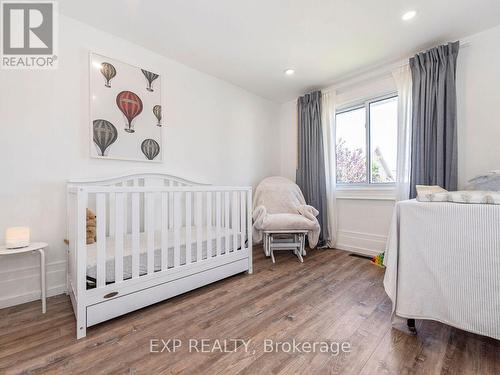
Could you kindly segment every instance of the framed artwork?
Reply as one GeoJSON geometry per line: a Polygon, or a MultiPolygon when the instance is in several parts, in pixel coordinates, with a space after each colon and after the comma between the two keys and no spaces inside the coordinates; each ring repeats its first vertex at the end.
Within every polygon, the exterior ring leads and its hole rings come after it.
{"type": "Polygon", "coordinates": [[[90,156],[94,158],[143,161],[148,162],[163,162],[162,137],[162,130],[164,125],[162,116],[161,85],[161,78],[159,74],[97,54],[90,53],[90,156]]]}

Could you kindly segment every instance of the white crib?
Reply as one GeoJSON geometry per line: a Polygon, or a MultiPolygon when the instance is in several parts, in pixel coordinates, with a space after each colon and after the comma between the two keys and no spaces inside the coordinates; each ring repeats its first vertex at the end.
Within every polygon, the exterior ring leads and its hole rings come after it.
{"type": "Polygon", "coordinates": [[[86,337],[86,328],[107,320],[244,271],[252,273],[252,221],[251,217],[252,193],[251,187],[231,187],[206,185],[163,174],[135,174],[115,178],[95,180],[73,180],[68,183],[68,238],[69,242],[68,269],[68,288],[77,322],[77,338],[86,337]],[[96,215],[97,242],[91,245],[86,244],[86,208],[92,209],[96,215]]]}

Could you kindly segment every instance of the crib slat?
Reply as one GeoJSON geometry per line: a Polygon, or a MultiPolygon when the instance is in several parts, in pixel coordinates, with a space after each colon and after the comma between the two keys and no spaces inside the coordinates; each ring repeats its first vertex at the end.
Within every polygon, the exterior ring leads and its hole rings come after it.
{"type": "Polygon", "coordinates": [[[207,252],[207,259],[211,258],[213,254],[212,253],[213,249],[212,244],[213,239],[212,226],[213,221],[212,218],[212,193],[207,191],[206,196],[206,228],[207,232],[206,234],[206,238],[207,246],[206,244],[207,252]]]}
{"type": "Polygon", "coordinates": [[[162,211],[161,215],[162,219],[161,232],[161,260],[162,258],[161,265],[162,272],[168,268],[168,226],[169,225],[168,220],[169,214],[168,207],[169,209],[168,202],[168,192],[163,192],[161,196],[162,211]]]}
{"type": "Polygon", "coordinates": [[[191,192],[186,192],[185,195],[186,210],[185,217],[185,225],[186,233],[185,242],[186,264],[190,264],[192,261],[192,245],[191,241],[192,233],[192,222],[191,199],[191,192]]]}
{"type": "Polygon", "coordinates": [[[115,282],[118,283],[123,281],[123,264],[124,228],[123,222],[127,220],[126,219],[124,208],[124,193],[116,193],[115,200],[115,211],[114,213],[116,226],[115,237],[115,282]]]}
{"type": "MultiPolygon", "coordinates": [[[[130,226],[130,231],[132,234],[132,193],[129,193],[128,196],[127,201],[131,202],[126,204],[130,210],[130,222],[129,220],[130,226]]],[[[136,187],[139,186],[139,179],[135,178],[128,180],[130,186],[132,187],[136,187]]]]}
{"type": "MultiPolygon", "coordinates": [[[[124,233],[128,233],[128,198],[129,194],[128,193],[124,193],[123,213],[123,217],[125,218],[123,221],[123,227],[124,233]]],[[[127,186],[125,182],[123,183],[121,183],[120,186],[127,186]]]]}
{"type": "Polygon", "coordinates": [[[201,260],[202,252],[202,193],[197,191],[196,196],[196,205],[195,212],[196,216],[195,220],[196,224],[196,262],[199,262],[201,260]]]}
{"type": "Polygon", "coordinates": [[[140,271],[139,273],[140,264],[139,266],[140,250],[139,248],[140,244],[140,239],[139,235],[140,227],[140,193],[132,193],[132,277],[134,278],[139,277],[140,271]]]}
{"type": "Polygon", "coordinates": [[[241,191],[240,194],[240,226],[239,230],[240,236],[240,248],[243,249],[245,248],[245,244],[246,220],[245,199],[246,199],[245,192],[246,191],[241,191]]]}
{"type": "MultiPolygon", "coordinates": [[[[170,192],[169,195],[169,221],[168,219],[169,225],[169,229],[173,229],[174,225],[174,195],[175,193],[170,192]]],[[[171,186],[171,181],[169,181],[169,186],[171,186]]]]}
{"type": "Polygon", "coordinates": [[[147,242],[146,246],[147,250],[147,273],[150,274],[154,272],[154,216],[154,198],[153,193],[146,193],[145,200],[146,211],[145,214],[145,225],[147,238],[147,242]]]}
{"type": "Polygon", "coordinates": [[[181,193],[174,193],[174,208],[173,212],[174,222],[174,268],[179,267],[180,263],[180,229],[182,216],[181,205],[181,193]]]}
{"type": "Polygon", "coordinates": [[[220,256],[221,254],[221,218],[222,214],[221,201],[221,192],[216,192],[216,256],[220,256]]]}
{"type": "Polygon", "coordinates": [[[112,238],[115,234],[116,223],[115,218],[115,194],[109,194],[108,199],[109,216],[108,235],[112,238]]]}
{"type": "Polygon", "coordinates": [[[229,254],[230,242],[230,230],[229,232],[230,222],[229,216],[230,210],[230,201],[229,192],[225,192],[224,195],[224,225],[225,247],[225,254],[229,254]]]}
{"type": "Polygon", "coordinates": [[[97,243],[96,247],[97,249],[96,264],[96,270],[97,288],[105,286],[106,276],[106,197],[105,193],[96,193],[96,221],[97,219],[96,228],[97,243]]]}
{"type": "Polygon", "coordinates": [[[238,219],[239,221],[238,211],[239,207],[238,202],[238,193],[235,191],[233,191],[232,210],[232,243],[233,241],[232,250],[233,252],[237,250],[238,245],[237,241],[238,219]]]}
{"type": "Polygon", "coordinates": [[[86,233],[86,210],[88,206],[88,193],[84,191],[79,191],[77,197],[77,221],[78,225],[77,234],[77,241],[78,241],[76,250],[77,252],[77,288],[79,292],[86,290],[86,285],[87,265],[88,261],[87,256],[86,233]]]}

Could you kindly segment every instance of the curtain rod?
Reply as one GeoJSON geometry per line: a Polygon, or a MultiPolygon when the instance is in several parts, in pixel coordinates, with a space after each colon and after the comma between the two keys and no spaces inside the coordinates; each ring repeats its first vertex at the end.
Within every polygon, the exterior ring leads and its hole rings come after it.
{"type": "MultiPolygon", "coordinates": [[[[460,41],[459,43],[460,49],[466,48],[466,47],[470,46],[471,42],[469,41],[460,41]]],[[[401,67],[408,65],[409,65],[409,59],[411,58],[407,58],[406,60],[401,61],[401,67]]],[[[424,53],[436,47],[432,47],[430,48],[418,53],[424,53]]]]}
{"type": "MultiPolygon", "coordinates": [[[[345,76],[344,78],[340,78],[336,83],[330,84],[322,89],[320,90],[323,92],[329,92],[355,85],[361,83],[370,81],[391,74],[393,70],[402,67],[409,65],[409,59],[415,55],[412,55],[404,59],[387,63],[379,64],[378,65],[363,69],[345,76]]],[[[460,42],[460,49],[471,46],[471,40],[465,40],[460,42]]],[[[430,48],[423,51],[426,51],[435,47],[430,48]]]]}

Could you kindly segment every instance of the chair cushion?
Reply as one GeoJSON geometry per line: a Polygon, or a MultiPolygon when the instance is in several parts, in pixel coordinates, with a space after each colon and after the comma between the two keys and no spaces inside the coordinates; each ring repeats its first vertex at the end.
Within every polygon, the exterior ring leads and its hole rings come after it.
{"type": "Polygon", "coordinates": [[[298,214],[283,213],[279,214],[269,214],[264,218],[261,230],[315,230],[319,228],[317,221],[312,221],[301,215],[298,214]]]}

